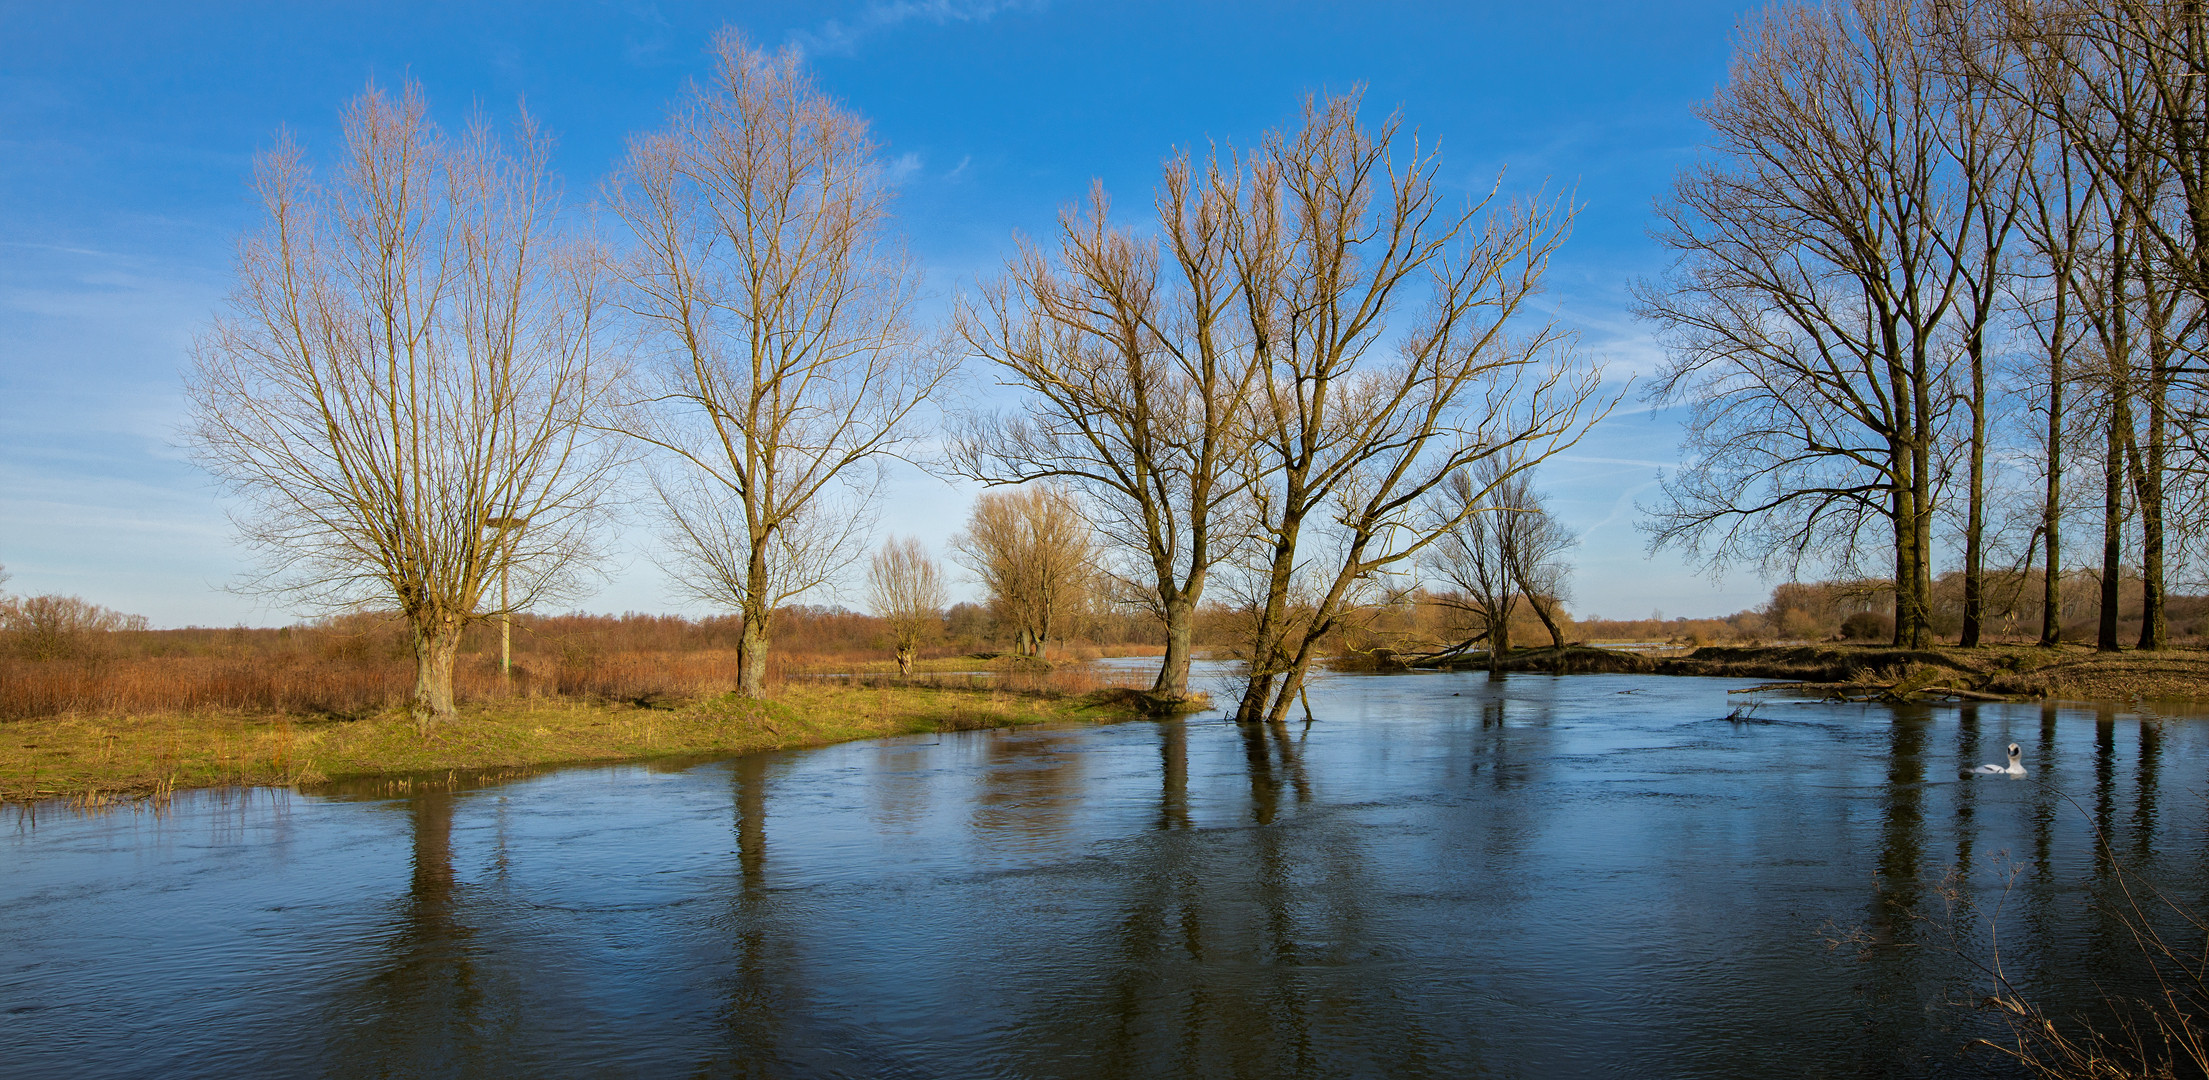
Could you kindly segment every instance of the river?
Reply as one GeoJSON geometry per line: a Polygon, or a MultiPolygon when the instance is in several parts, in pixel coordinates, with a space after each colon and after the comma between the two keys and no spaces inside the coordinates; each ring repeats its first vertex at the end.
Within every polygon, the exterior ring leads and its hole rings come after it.
{"type": "Polygon", "coordinates": [[[1155,1077],[2006,1076],[2015,1070],[1971,1040],[2007,1032],[1985,1008],[1991,918],[2014,986],[2051,1011],[2097,1014],[2104,992],[2143,986],[2140,956],[2110,906],[2128,872],[2195,906],[2209,904],[2209,726],[2125,709],[2028,705],[1905,707],[1767,701],[1738,715],[1737,681],[1639,676],[1431,675],[1329,677],[1311,693],[1314,722],[1247,732],[1219,719],[941,734],[716,760],[565,769],[528,777],[313,792],[183,792],[165,808],[76,813],[52,804],[0,815],[0,1076],[360,1076],[1155,1077]],[[2029,777],[1958,777],[2021,743],[2029,777]]]}

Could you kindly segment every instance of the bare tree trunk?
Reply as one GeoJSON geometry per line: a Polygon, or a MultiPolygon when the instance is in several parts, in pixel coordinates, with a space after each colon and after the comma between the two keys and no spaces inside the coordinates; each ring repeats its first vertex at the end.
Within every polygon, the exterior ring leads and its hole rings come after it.
{"type": "Polygon", "coordinates": [[[2125,241],[2126,231],[2121,213],[2111,254],[2111,279],[2107,294],[2104,370],[2108,412],[2105,418],[2103,558],[2097,649],[2112,652],[2121,648],[2118,637],[2120,616],[2126,456],[2132,433],[2130,371],[2130,349],[2127,274],[2130,254],[2125,241]]]}
{"type": "Polygon", "coordinates": [[[1562,649],[1566,643],[1559,624],[1554,617],[1553,602],[1537,598],[1530,594],[1527,600],[1551,637],[1553,647],[1562,649]]]}
{"type": "Polygon", "coordinates": [[[1975,333],[1971,349],[1971,420],[1964,575],[1964,601],[1963,620],[1959,643],[1964,648],[1977,648],[1981,642],[1984,601],[1983,561],[1985,517],[1986,408],[1986,382],[1983,343],[1975,333]]]}
{"type": "Polygon", "coordinates": [[[2055,311],[2049,358],[2049,385],[2046,466],[2042,530],[2046,546],[2044,570],[2042,623],[2039,645],[2056,648],[2061,642],[2061,464],[2063,449],[2064,366],[2062,345],[2067,293],[2065,280],[2060,274],[2056,284],[2055,311]]]}
{"type": "Polygon", "coordinates": [[[2143,273],[2148,328],[2150,363],[2145,399],[2147,409],[2145,454],[2134,439],[2129,458],[2141,517],[2143,594],[2142,629],[2138,647],[2144,650],[2161,650],[2168,646],[2165,577],[2165,471],[2167,460],[2168,383],[2170,370],[2166,332],[2166,316],[2159,285],[2152,273],[2143,273]]]}
{"type": "Polygon", "coordinates": [[[1511,605],[1507,601],[1500,616],[1490,625],[1489,673],[1493,676],[1500,673],[1502,662],[1512,649],[1510,630],[1511,605]]]}
{"type": "Polygon", "coordinates": [[[1152,689],[1153,694],[1163,699],[1179,700],[1188,698],[1195,607],[1185,598],[1175,597],[1164,604],[1165,638],[1165,655],[1152,689]]]}
{"type": "MultiPolygon", "coordinates": [[[[1926,514],[1922,511],[1922,475],[1911,475],[1896,489],[1894,526],[1896,554],[1895,629],[1893,643],[1897,648],[1926,648],[1929,622],[1929,572],[1927,566],[1926,514]]],[[[1904,452],[1901,459],[1913,474],[1917,453],[1914,448],[1904,452]]]]}
{"type": "Polygon", "coordinates": [[[452,682],[454,667],[462,630],[462,619],[449,615],[416,621],[412,634],[416,661],[416,680],[410,711],[417,723],[451,718],[456,713],[452,682]]]}
{"type": "Polygon", "coordinates": [[[756,618],[748,612],[742,617],[738,651],[738,694],[747,697],[758,698],[766,695],[766,668],[770,645],[769,628],[765,620],[756,618]]]}
{"type": "MultiPolygon", "coordinates": [[[[1302,523],[1301,516],[1292,514],[1284,517],[1275,530],[1274,554],[1266,579],[1266,595],[1255,630],[1250,671],[1236,714],[1237,723],[1256,723],[1263,719],[1274,690],[1276,677],[1290,668],[1290,659],[1282,648],[1287,636],[1288,606],[1294,573],[1296,542],[1302,523]]],[[[1290,504],[1300,504],[1301,479],[1291,467],[1290,504]]]]}
{"type": "Polygon", "coordinates": [[[1920,649],[1931,646],[1931,543],[1933,528],[1934,501],[1931,486],[1931,451],[1935,437],[1932,396],[1936,377],[1929,369],[1926,345],[1920,344],[1913,351],[1913,385],[1916,398],[1915,422],[1912,452],[1912,482],[1915,519],[1913,532],[1915,576],[1911,586],[1915,610],[1910,647],[1920,649]]]}
{"type": "Polygon", "coordinates": [[[2101,651],[2116,651],[2121,647],[2118,640],[2121,591],[2124,512],[2124,441],[2121,425],[2129,427],[2120,388],[2112,388],[2110,410],[2112,415],[2107,424],[2105,434],[2103,548],[2097,647],[2101,651]]]}
{"type": "Polygon", "coordinates": [[[2142,627],[2138,648],[2145,650],[2161,650],[2167,646],[2167,624],[2165,578],[2165,541],[2162,470],[2164,451],[2158,415],[2163,411],[2161,400],[2150,399],[2149,462],[2141,470],[2137,485],[2141,517],[2143,594],[2142,627]]]}

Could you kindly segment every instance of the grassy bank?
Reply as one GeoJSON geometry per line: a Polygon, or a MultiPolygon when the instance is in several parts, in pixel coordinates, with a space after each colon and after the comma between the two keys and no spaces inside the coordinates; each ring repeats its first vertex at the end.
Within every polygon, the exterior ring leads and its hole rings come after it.
{"type": "MultiPolygon", "coordinates": [[[[1996,698],[2020,700],[2080,700],[2126,702],[2144,700],[2209,701],[2209,652],[2191,650],[2100,652],[2080,644],[2051,649],[2021,644],[1988,645],[1973,650],[1946,646],[1912,650],[1885,646],[1822,643],[1772,646],[1705,646],[1683,655],[1669,656],[1578,646],[1562,650],[1528,650],[1509,655],[1501,666],[1506,670],[1574,673],[1611,672],[1769,679],[1842,689],[1940,687],[1996,698]]],[[[1486,657],[1475,655],[1457,665],[1469,668],[1486,667],[1486,657]]]]}
{"type": "Polygon", "coordinates": [[[233,785],[298,785],[382,775],[527,768],[686,754],[729,755],[913,733],[1122,718],[1135,715],[1106,695],[1074,695],[1051,691],[792,683],[765,702],[725,695],[636,706],[536,697],[464,704],[456,721],[421,730],[399,710],[358,718],[206,710],[116,716],[70,715],[0,723],[0,803],[62,798],[89,804],[191,788],[233,785]]]}

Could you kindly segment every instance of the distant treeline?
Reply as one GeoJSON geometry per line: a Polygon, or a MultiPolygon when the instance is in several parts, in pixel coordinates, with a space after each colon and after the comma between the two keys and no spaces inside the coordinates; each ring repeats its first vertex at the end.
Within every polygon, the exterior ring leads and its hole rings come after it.
{"type": "MultiPolygon", "coordinates": [[[[1892,639],[1894,594],[1891,582],[1878,579],[1784,584],[1777,586],[1765,604],[1727,616],[1710,618],[1587,619],[1575,624],[1584,641],[1662,641],[1686,645],[1851,640],[1886,642],[1892,639]]],[[[2040,570],[1988,572],[1988,602],[1984,639],[1990,643],[2038,641],[2042,625],[2044,580],[2040,570]]],[[[2089,644],[2096,642],[2102,591],[2101,576],[2090,569],[2063,573],[2056,584],[2061,603],[2057,613],[2064,641],[2089,644]]],[[[2173,644],[2199,645],[2209,633],[2209,596],[2170,594],[2163,598],[2173,644]]],[[[1933,580],[1930,628],[1939,636],[1956,636],[1964,622],[1965,594],[1963,575],[1957,571],[1933,580]]],[[[2119,627],[2128,634],[2140,631],[2144,606],[2142,581],[2130,573],[2119,582],[2119,627]]]]}

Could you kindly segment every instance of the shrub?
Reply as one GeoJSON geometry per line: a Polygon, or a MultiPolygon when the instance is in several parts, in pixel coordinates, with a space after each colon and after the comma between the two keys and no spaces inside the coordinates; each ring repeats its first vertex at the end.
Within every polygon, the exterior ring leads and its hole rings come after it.
{"type": "Polygon", "coordinates": [[[1841,636],[1844,640],[1857,641],[1891,641],[1894,633],[1894,621],[1890,616],[1877,612],[1857,612],[1846,617],[1841,624],[1841,636]]]}

